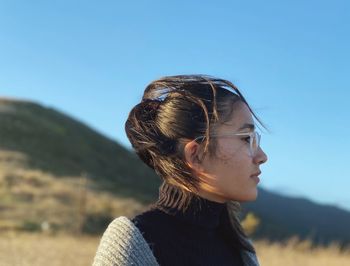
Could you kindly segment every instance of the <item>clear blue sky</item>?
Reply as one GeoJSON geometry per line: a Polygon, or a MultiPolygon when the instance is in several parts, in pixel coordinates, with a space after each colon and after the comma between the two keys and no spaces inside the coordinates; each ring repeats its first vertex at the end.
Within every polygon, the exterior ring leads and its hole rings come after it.
{"type": "Polygon", "coordinates": [[[138,1],[0,1],[0,96],[29,99],[58,109],[88,124],[95,129],[126,146],[130,147],[124,132],[124,123],[131,107],[139,101],[145,86],[152,80],[164,75],[199,73],[209,74],[231,80],[238,86],[254,109],[272,131],[262,136],[262,146],[269,156],[269,163],[262,167],[261,187],[284,194],[305,197],[320,203],[334,204],[350,210],[350,160],[349,91],[350,57],[350,2],[345,0],[319,1],[314,0],[276,1],[138,1]]]}

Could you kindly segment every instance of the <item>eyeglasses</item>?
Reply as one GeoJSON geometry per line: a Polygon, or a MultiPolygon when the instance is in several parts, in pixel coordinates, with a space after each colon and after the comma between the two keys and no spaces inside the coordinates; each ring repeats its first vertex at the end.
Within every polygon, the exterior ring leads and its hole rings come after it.
{"type": "MultiPolygon", "coordinates": [[[[249,137],[249,139],[250,149],[249,149],[251,157],[255,156],[260,146],[260,142],[261,136],[258,132],[254,131],[250,132],[242,132],[223,134],[214,134],[209,137],[222,137],[241,136],[245,136],[249,137]]],[[[193,140],[197,141],[202,139],[202,143],[206,137],[207,136],[200,136],[196,138],[193,140]]]]}

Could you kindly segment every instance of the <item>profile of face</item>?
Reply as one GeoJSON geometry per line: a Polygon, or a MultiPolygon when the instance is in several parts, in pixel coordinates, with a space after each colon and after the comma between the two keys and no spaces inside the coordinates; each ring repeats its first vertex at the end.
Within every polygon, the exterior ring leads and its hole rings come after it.
{"type": "Polygon", "coordinates": [[[185,154],[191,167],[196,170],[196,174],[203,180],[200,184],[200,196],[216,202],[226,202],[230,200],[241,202],[252,201],[257,198],[257,178],[252,178],[261,172],[259,166],[267,161],[267,156],[259,146],[254,153],[251,152],[249,140],[250,137],[246,135],[234,135],[234,133],[246,133],[254,131],[254,121],[251,113],[248,107],[242,101],[235,104],[233,115],[228,121],[223,124],[218,125],[215,129],[216,141],[216,150],[214,156],[204,156],[203,160],[196,159],[201,149],[200,144],[194,141],[189,143],[185,146],[185,154]]]}

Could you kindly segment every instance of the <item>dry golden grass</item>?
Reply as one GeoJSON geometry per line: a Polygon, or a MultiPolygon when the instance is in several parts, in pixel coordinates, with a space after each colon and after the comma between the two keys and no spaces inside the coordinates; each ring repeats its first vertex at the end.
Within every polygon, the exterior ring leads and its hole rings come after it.
{"type": "Polygon", "coordinates": [[[91,265],[99,240],[97,237],[89,237],[83,236],[79,237],[75,237],[64,235],[51,236],[42,234],[29,234],[7,233],[0,235],[0,265],[5,266],[58,266],[68,265],[81,266],[91,265]]]}
{"type": "MultiPolygon", "coordinates": [[[[82,210],[87,213],[109,213],[113,218],[122,215],[131,217],[147,208],[132,198],[117,197],[106,192],[93,190],[78,177],[63,177],[57,178],[47,173],[37,170],[23,168],[26,160],[24,155],[14,152],[0,152],[0,253],[0,266],[20,266],[24,265],[37,266],[50,265],[54,266],[67,265],[91,265],[99,241],[99,237],[78,236],[63,234],[52,235],[48,234],[34,234],[15,232],[10,230],[17,230],[23,223],[23,218],[42,224],[57,224],[67,226],[62,228],[62,232],[69,232],[79,221],[79,216],[82,210]],[[82,190],[83,185],[90,189],[82,190]]],[[[350,265],[350,250],[341,253],[339,246],[334,244],[326,248],[311,248],[311,243],[307,241],[300,241],[296,238],[292,238],[286,244],[276,243],[269,243],[265,241],[255,241],[255,245],[261,266],[287,266],[291,265],[306,266],[333,266],[350,265]]],[[[247,232],[253,232],[259,223],[258,218],[251,214],[243,221],[243,225],[247,232]]]]}
{"type": "Polygon", "coordinates": [[[326,247],[318,247],[312,248],[310,240],[299,241],[298,238],[292,238],[285,243],[270,243],[267,241],[256,241],[255,246],[260,263],[263,266],[275,266],[279,265],[288,266],[296,266],[294,265],[303,266],[350,266],[350,250],[341,251],[339,244],[334,243],[326,247]]]}
{"type": "Polygon", "coordinates": [[[108,192],[99,190],[85,178],[79,177],[69,176],[57,178],[49,173],[34,169],[28,169],[15,165],[20,159],[25,161],[25,157],[18,153],[0,151],[0,231],[21,229],[25,225],[29,223],[36,224],[39,228],[42,223],[48,223],[51,228],[57,228],[61,231],[71,232],[77,230],[76,228],[80,221],[88,216],[96,216],[103,214],[113,217],[122,215],[130,217],[141,211],[146,207],[138,201],[130,197],[119,197],[108,192]],[[10,163],[12,159],[15,163],[10,163]]]}
{"type": "MultiPolygon", "coordinates": [[[[22,266],[27,265],[43,266],[49,265],[54,266],[73,265],[77,266],[84,265],[91,265],[95,252],[99,242],[99,237],[95,237],[60,235],[53,236],[42,234],[5,233],[0,235],[0,265],[5,266],[22,266]]],[[[350,250],[341,253],[338,245],[332,245],[327,248],[320,248],[310,249],[309,241],[300,241],[293,238],[285,244],[269,243],[266,241],[256,241],[255,245],[261,266],[314,266],[350,266],[350,250]]]]}

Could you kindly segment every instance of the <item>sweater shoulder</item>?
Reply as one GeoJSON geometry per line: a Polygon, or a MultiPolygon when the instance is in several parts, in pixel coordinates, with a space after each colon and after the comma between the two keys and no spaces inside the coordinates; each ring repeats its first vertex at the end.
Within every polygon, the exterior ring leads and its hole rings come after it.
{"type": "Polygon", "coordinates": [[[139,230],[127,217],[121,216],[112,221],[104,233],[102,237],[94,259],[93,266],[105,266],[120,265],[124,266],[129,265],[151,265],[158,265],[158,264],[149,247],[139,230]]]}

